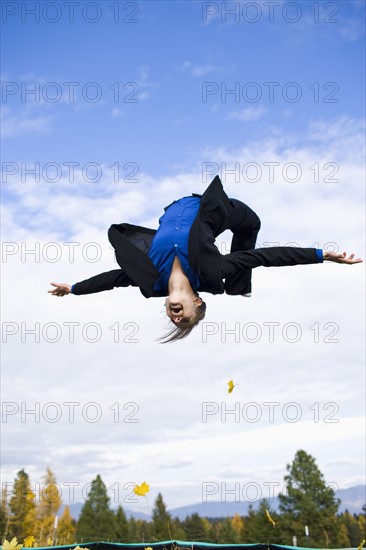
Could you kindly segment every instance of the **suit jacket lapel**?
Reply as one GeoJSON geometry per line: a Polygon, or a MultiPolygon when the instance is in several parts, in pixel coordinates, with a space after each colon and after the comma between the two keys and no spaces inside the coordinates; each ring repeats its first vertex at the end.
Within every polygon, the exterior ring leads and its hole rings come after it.
{"type": "Polygon", "coordinates": [[[225,192],[224,192],[220,178],[216,176],[211,183],[202,196],[201,203],[199,211],[190,231],[189,240],[189,262],[191,266],[197,273],[202,282],[201,286],[201,290],[215,294],[224,292],[224,285],[221,275],[221,268],[223,257],[220,253],[215,244],[215,237],[226,223],[230,210],[230,202],[225,192]]]}
{"type": "Polygon", "coordinates": [[[126,273],[140,288],[145,296],[153,296],[155,282],[159,279],[160,275],[147,254],[156,231],[151,229],[129,224],[113,224],[108,231],[108,236],[111,243],[114,248],[117,261],[120,266],[126,273]]]}

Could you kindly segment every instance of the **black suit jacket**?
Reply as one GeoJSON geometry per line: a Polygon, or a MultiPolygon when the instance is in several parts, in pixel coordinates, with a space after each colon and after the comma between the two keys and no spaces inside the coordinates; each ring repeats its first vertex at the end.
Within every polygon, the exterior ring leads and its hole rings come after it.
{"type": "MultiPolygon", "coordinates": [[[[189,233],[188,254],[189,264],[196,272],[201,282],[200,291],[216,294],[242,295],[251,292],[251,269],[260,266],[282,266],[318,263],[316,248],[277,247],[247,250],[238,250],[232,246],[230,254],[222,255],[214,244],[216,236],[230,226],[231,206],[230,201],[223,189],[220,178],[216,176],[204,193],[201,197],[200,208],[189,233]]],[[[154,291],[154,284],[161,276],[148,256],[148,252],[156,231],[151,229],[126,223],[112,225],[108,232],[109,239],[115,250],[117,262],[121,268],[100,274],[73,285],[73,294],[79,295],[99,292],[117,287],[138,286],[145,297],[167,296],[166,292],[154,291]]]]}

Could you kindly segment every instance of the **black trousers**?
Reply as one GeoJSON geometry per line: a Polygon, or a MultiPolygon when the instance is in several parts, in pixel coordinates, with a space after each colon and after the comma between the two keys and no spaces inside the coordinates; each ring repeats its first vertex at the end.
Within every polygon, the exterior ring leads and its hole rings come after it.
{"type": "MultiPolygon", "coordinates": [[[[252,250],[255,248],[257,236],[261,226],[260,220],[257,214],[248,206],[239,200],[231,198],[229,199],[230,205],[230,211],[221,226],[217,228],[217,236],[228,228],[233,234],[230,253],[241,251],[252,250]]],[[[239,273],[227,276],[225,280],[226,293],[231,295],[232,289],[238,286],[242,289],[242,295],[251,294],[251,284],[252,268],[247,268],[242,268],[239,273]]],[[[235,290],[235,294],[238,292],[235,290]]]]}
{"type": "Polygon", "coordinates": [[[256,244],[257,236],[261,226],[260,220],[257,214],[248,206],[242,202],[234,198],[230,198],[230,210],[224,220],[224,221],[215,226],[214,233],[215,238],[226,230],[232,231],[233,235],[231,246],[231,252],[235,252],[241,250],[247,250],[254,249],[256,244]]]}

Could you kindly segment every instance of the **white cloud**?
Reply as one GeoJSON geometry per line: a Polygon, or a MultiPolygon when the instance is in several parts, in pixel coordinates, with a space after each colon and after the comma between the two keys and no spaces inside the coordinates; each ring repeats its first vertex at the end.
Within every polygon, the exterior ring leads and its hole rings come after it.
{"type": "MultiPolygon", "coordinates": [[[[57,115],[61,114],[63,109],[70,109],[75,113],[85,113],[110,104],[114,99],[114,104],[122,98],[126,101],[146,101],[160,85],[149,80],[150,68],[146,65],[142,65],[136,68],[136,78],[132,81],[126,82],[119,92],[112,83],[102,81],[90,82],[75,81],[71,78],[52,75],[48,78],[31,73],[24,74],[17,77],[7,74],[5,83],[3,81],[5,102],[1,115],[2,137],[4,139],[33,132],[38,133],[49,133],[53,131],[57,115]]],[[[123,110],[115,106],[110,109],[111,118],[118,118],[125,115],[123,110]]]]}
{"type": "Polygon", "coordinates": [[[267,111],[266,107],[260,106],[256,107],[251,107],[243,109],[239,111],[235,111],[230,113],[228,117],[229,119],[233,119],[245,122],[255,121],[262,117],[267,111]]]}
{"type": "Polygon", "coordinates": [[[2,129],[1,133],[3,139],[32,132],[33,133],[51,133],[53,126],[52,127],[53,118],[51,115],[45,116],[38,116],[25,113],[19,114],[14,114],[11,108],[7,107],[2,108],[1,125],[2,129]]]}
{"type": "MultiPolygon", "coordinates": [[[[149,79],[150,69],[149,65],[142,65],[137,68],[137,80],[135,84],[138,86],[138,94],[137,96],[139,100],[143,101],[151,97],[151,93],[157,90],[160,84],[153,82],[149,79]]],[[[127,91],[133,93],[129,88],[127,91]]]]}
{"type": "Polygon", "coordinates": [[[111,114],[113,119],[114,118],[121,118],[119,117],[123,116],[123,111],[119,108],[113,108],[111,114]]]}
{"type": "Polygon", "coordinates": [[[211,64],[201,65],[196,64],[189,61],[185,61],[178,67],[178,71],[188,72],[192,76],[197,77],[201,77],[211,73],[217,71],[217,67],[211,64]]]}

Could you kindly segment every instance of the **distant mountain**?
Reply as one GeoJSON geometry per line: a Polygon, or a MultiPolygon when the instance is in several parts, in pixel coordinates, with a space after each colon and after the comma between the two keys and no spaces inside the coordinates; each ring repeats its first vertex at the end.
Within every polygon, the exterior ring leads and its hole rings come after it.
{"type": "MultiPolygon", "coordinates": [[[[128,518],[132,517],[136,519],[140,519],[149,521],[152,517],[150,515],[139,512],[129,510],[123,507],[123,509],[127,517],[128,518]]],[[[74,519],[78,519],[79,516],[84,503],[80,502],[76,502],[76,503],[69,504],[70,511],[71,515],[74,519]]],[[[65,506],[66,505],[62,505],[58,514],[60,516],[62,513],[65,506]]],[[[118,507],[112,507],[115,509],[118,507]]]]}
{"type": "MultiPolygon", "coordinates": [[[[202,517],[212,518],[229,517],[237,514],[242,515],[246,515],[251,503],[255,511],[259,505],[259,501],[250,503],[246,501],[240,502],[231,502],[211,501],[213,502],[199,503],[171,509],[168,510],[172,516],[183,520],[190,514],[197,513],[202,517]]],[[[366,503],[366,486],[361,485],[343,489],[339,489],[336,494],[337,498],[341,498],[340,512],[347,510],[351,513],[361,513],[363,507],[366,503]]],[[[124,508],[125,513],[128,518],[131,517],[138,519],[150,520],[152,516],[141,512],[138,512],[124,508]]],[[[83,503],[74,503],[69,505],[71,514],[76,520],[79,516],[83,503]]],[[[279,499],[276,497],[270,501],[271,510],[278,511],[279,499]]],[[[61,508],[60,514],[63,512],[61,508]]]]}
{"type": "Polygon", "coordinates": [[[359,513],[362,511],[362,507],[366,505],[366,486],[360,486],[355,486],[350,488],[337,491],[337,497],[341,499],[340,511],[344,512],[343,511],[347,509],[350,513],[359,513]]]}
{"type": "MultiPolygon", "coordinates": [[[[213,518],[226,517],[230,517],[236,514],[242,515],[246,515],[251,503],[255,511],[259,506],[259,501],[250,503],[246,501],[240,502],[231,502],[211,501],[213,502],[199,503],[169,510],[173,517],[177,517],[182,520],[187,516],[197,512],[202,517],[213,518]]],[[[336,495],[341,501],[339,512],[343,512],[347,509],[350,513],[362,513],[362,508],[366,503],[366,486],[361,485],[345,489],[338,489],[336,495]]],[[[270,506],[273,511],[278,511],[279,503],[278,496],[270,501],[270,506]]]]}

